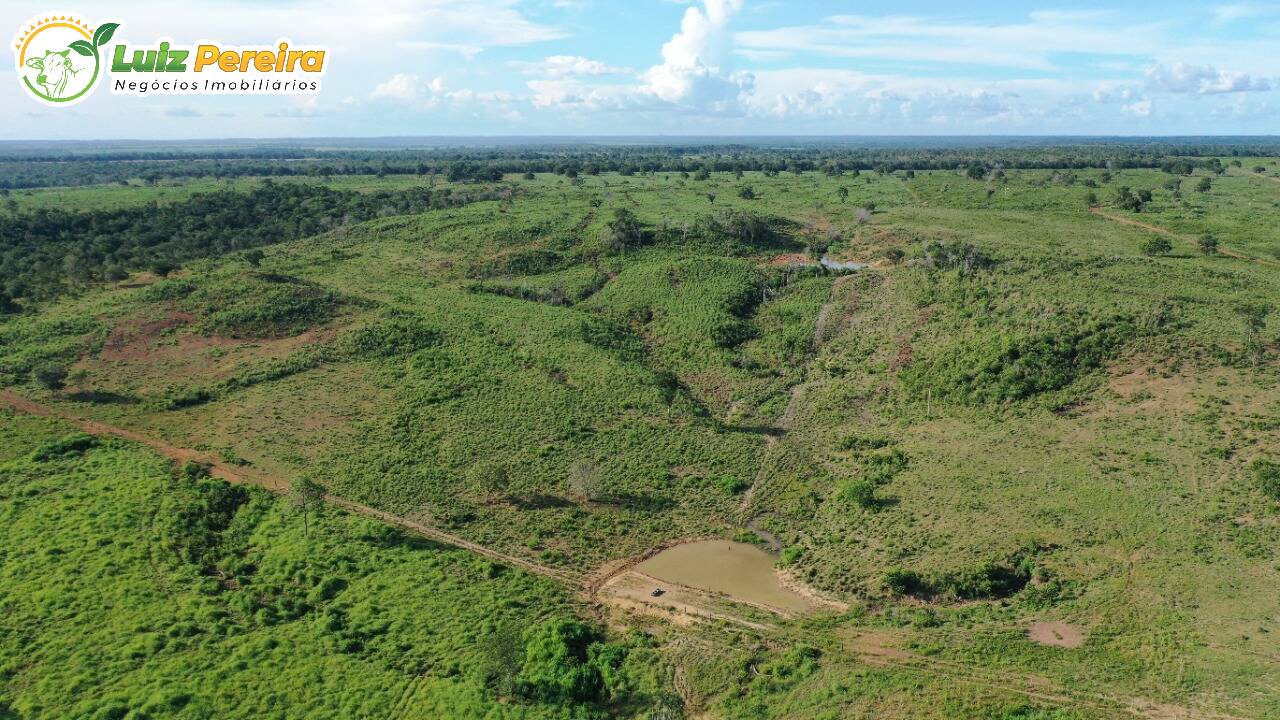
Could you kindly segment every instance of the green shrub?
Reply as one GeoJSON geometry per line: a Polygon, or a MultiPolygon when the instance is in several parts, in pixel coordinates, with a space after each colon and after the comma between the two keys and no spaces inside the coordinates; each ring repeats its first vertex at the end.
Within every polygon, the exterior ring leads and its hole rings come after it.
{"type": "Polygon", "coordinates": [[[883,448],[889,445],[891,441],[885,438],[856,435],[845,436],[840,442],[838,446],[841,450],[852,451],[860,451],[873,450],[883,448]]]}
{"type": "Polygon", "coordinates": [[[858,478],[844,482],[838,492],[837,497],[843,502],[865,508],[873,508],[876,504],[876,483],[864,478],[858,478]]]}
{"type": "Polygon", "coordinates": [[[804,546],[794,545],[786,548],[781,552],[777,562],[778,565],[785,567],[793,565],[800,560],[804,553],[804,546]]]}
{"type": "Polygon", "coordinates": [[[183,307],[199,316],[199,328],[206,333],[236,338],[276,338],[294,335],[331,319],[344,302],[338,294],[313,283],[282,275],[250,273],[225,282],[212,280],[201,285],[183,301],[183,307]]]}
{"type": "Polygon", "coordinates": [[[743,479],[735,476],[725,475],[715,478],[715,484],[725,493],[731,495],[736,495],[742,493],[750,487],[750,483],[743,479]]]}
{"type": "Polygon", "coordinates": [[[909,366],[899,375],[905,386],[919,398],[931,391],[934,398],[945,397],[981,403],[996,403],[1027,399],[1038,394],[1063,388],[1087,373],[1101,367],[1129,341],[1141,334],[1133,317],[1120,315],[1099,317],[1074,313],[1057,316],[1040,329],[1000,333],[989,332],[960,348],[951,348],[909,366]]]}
{"type": "Polygon", "coordinates": [[[145,301],[170,301],[182,299],[195,292],[198,286],[189,279],[180,278],[159,281],[147,286],[139,292],[139,299],[145,301]]]}
{"type": "Polygon", "coordinates": [[[862,469],[868,481],[876,485],[884,484],[890,481],[899,473],[906,468],[909,463],[909,457],[900,450],[895,449],[886,454],[866,454],[861,459],[862,469]]]}
{"type": "Polygon", "coordinates": [[[1149,256],[1164,255],[1172,251],[1173,247],[1171,241],[1167,238],[1161,235],[1153,235],[1140,242],[1139,247],[1140,251],[1149,256]]]}
{"type": "Polygon", "coordinates": [[[1034,567],[1034,552],[1019,552],[1004,558],[989,559],[971,567],[925,575],[906,569],[892,569],[885,575],[885,585],[893,593],[927,599],[941,598],[959,600],[997,599],[1011,596],[1023,589],[1030,581],[1034,567]]]}
{"type": "Polygon", "coordinates": [[[914,264],[928,270],[957,270],[964,272],[988,269],[994,266],[994,261],[982,250],[968,243],[958,242],[930,241],[923,246],[914,264]]]}
{"type": "Polygon", "coordinates": [[[344,334],[338,343],[346,355],[357,358],[393,357],[408,354],[435,344],[439,341],[441,333],[423,319],[412,316],[394,316],[344,334]]]}
{"type": "Polygon", "coordinates": [[[163,495],[156,517],[155,527],[160,545],[178,561],[202,568],[212,566],[224,552],[223,535],[242,506],[249,501],[249,493],[245,488],[209,478],[200,466],[190,463],[183,466],[175,476],[168,491],[163,495]]]}
{"type": "Polygon", "coordinates": [[[479,279],[501,276],[524,276],[544,274],[562,269],[568,264],[568,259],[559,252],[533,248],[507,253],[476,264],[468,272],[468,276],[479,279]]]}
{"type": "Polygon", "coordinates": [[[611,219],[606,224],[602,239],[606,247],[612,252],[621,252],[642,244],[645,239],[645,235],[639,221],[631,211],[625,208],[615,208],[611,219]]]}
{"type": "Polygon", "coordinates": [[[626,657],[626,648],[606,644],[600,632],[577,620],[561,618],[545,622],[530,629],[525,636],[524,658],[516,683],[519,694],[529,699],[544,702],[593,702],[607,698],[611,681],[616,684],[618,671],[626,657]]]}
{"type": "Polygon", "coordinates": [[[1280,502],[1280,463],[1266,459],[1259,458],[1253,461],[1250,466],[1255,481],[1260,489],[1269,497],[1280,502]]]}
{"type": "Polygon", "coordinates": [[[99,446],[99,439],[89,434],[77,432],[70,434],[59,439],[39,446],[31,455],[32,461],[41,462],[83,455],[86,451],[99,446]]]}
{"type": "Polygon", "coordinates": [[[921,575],[915,571],[899,568],[893,568],[886,573],[884,583],[893,594],[919,596],[931,594],[931,587],[921,575]]]}
{"type": "Polygon", "coordinates": [[[68,367],[64,364],[50,361],[46,361],[35,366],[32,370],[32,376],[34,380],[46,389],[55,391],[63,388],[69,373],[68,367]]]}

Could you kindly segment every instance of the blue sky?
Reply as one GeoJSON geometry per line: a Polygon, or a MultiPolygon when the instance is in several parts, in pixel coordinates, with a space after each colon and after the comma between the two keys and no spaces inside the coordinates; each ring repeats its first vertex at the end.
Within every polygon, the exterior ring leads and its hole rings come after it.
{"type": "MultiPolygon", "coordinates": [[[[11,61],[0,78],[1,139],[353,136],[460,134],[1275,134],[1280,86],[1280,2],[986,2],[707,0],[367,0],[211,1],[159,9],[154,2],[119,0],[106,9],[80,7],[79,12],[95,21],[107,16],[123,21],[120,37],[141,43],[166,35],[181,43],[211,38],[229,44],[271,43],[280,37],[331,48],[330,66],[319,95],[306,97],[116,97],[102,89],[75,108],[43,108],[21,95],[11,61]]],[[[14,29],[35,14],[61,8],[21,0],[0,7],[0,18],[14,29]]]]}

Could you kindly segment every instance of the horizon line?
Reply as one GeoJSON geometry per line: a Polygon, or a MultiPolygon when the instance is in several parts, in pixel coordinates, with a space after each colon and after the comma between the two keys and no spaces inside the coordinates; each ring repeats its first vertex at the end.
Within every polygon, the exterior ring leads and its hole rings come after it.
{"type": "Polygon", "coordinates": [[[200,142],[264,142],[342,140],[348,141],[429,140],[477,141],[508,140],[647,140],[684,141],[691,140],[720,142],[747,139],[833,140],[884,139],[1019,139],[1041,140],[1062,139],[1102,140],[1247,139],[1280,141],[1280,134],[1224,133],[1220,134],[1025,134],[990,133],[912,134],[687,134],[549,134],[434,134],[412,135],[292,135],[239,137],[231,136],[199,136],[165,139],[129,137],[111,137],[84,139],[48,138],[16,139],[0,139],[0,145],[33,144],[72,144],[119,143],[154,144],[200,142]]]}

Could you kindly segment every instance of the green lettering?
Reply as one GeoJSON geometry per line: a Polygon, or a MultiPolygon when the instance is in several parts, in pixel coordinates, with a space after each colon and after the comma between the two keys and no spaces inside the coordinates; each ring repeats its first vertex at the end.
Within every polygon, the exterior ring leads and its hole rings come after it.
{"type": "Polygon", "coordinates": [[[185,72],[187,68],[185,63],[190,51],[184,50],[170,49],[168,53],[169,61],[165,69],[166,72],[185,72]]]}
{"type": "Polygon", "coordinates": [[[131,72],[131,65],[124,60],[127,49],[125,45],[116,45],[113,54],[112,64],[111,68],[112,72],[131,72]]]}

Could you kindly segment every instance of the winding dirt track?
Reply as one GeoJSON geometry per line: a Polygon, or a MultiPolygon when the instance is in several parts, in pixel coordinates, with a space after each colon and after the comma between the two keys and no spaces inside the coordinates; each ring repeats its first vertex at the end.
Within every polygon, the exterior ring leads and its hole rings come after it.
{"type": "MultiPolygon", "coordinates": [[[[768,464],[766,460],[780,438],[790,431],[796,413],[800,405],[804,402],[808,389],[807,381],[803,380],[791,388],[788,401],[783,411],[772,427],[773,432],[766,434],[766,445],[758,469],[740,503],[739,513],[743,521],[748,523],[753,520],[751,516],[754,500],[757,490],[767,479],[768,464]]],[[[834,281],[828,298],[817,314],[811,342],[811,349],[815,354],[828,338],[831,322],[830,316],[839,300],[838,295],[845,285],[852,281],[853,275],[844,275],[834,281]]]]}
{"type": "MultiPolygon", "coordinates": [[[[1117,223],[1147,230],[1194,246],[1197,240],[1164,228],[1130,218],[1106,212],[1097,207],[1091,207],[1090,212],[1095,215],[1117,223]]],[[[1233,258],[1268,265],[1280,265],[1280,262],[1275,261],[1264,258],[1253,257],[1225,247],[1219,246],[1218,253],[1233,258]]]]}
{"type": "MultiPolygon", "coordinates": [[[[234,484],[258,486],[278,494],[286,493],[289,488],[287,481],[256,470],[227,463],[207,454],[191,449],[178,447],[158,439],[124,428],[84,418],[31,400],[8,390],[0,389],[0,406],[36,416],[57,418],[76,426],[88,434],[114,436],[150,447],[161,455],[177,462],[193,461],[206,465],[213,476],[234,484]]],[[[553,578],[574,586],[581,584],[583,577],[566,570],[549,567],[528,559],[508,554],[472,542],[417,521],[389,513],[333,495],[325,495],[325,502],[350,512],[403,528],[428,539],[467,550],[476,554],[543,576],[553,578]]]]}

